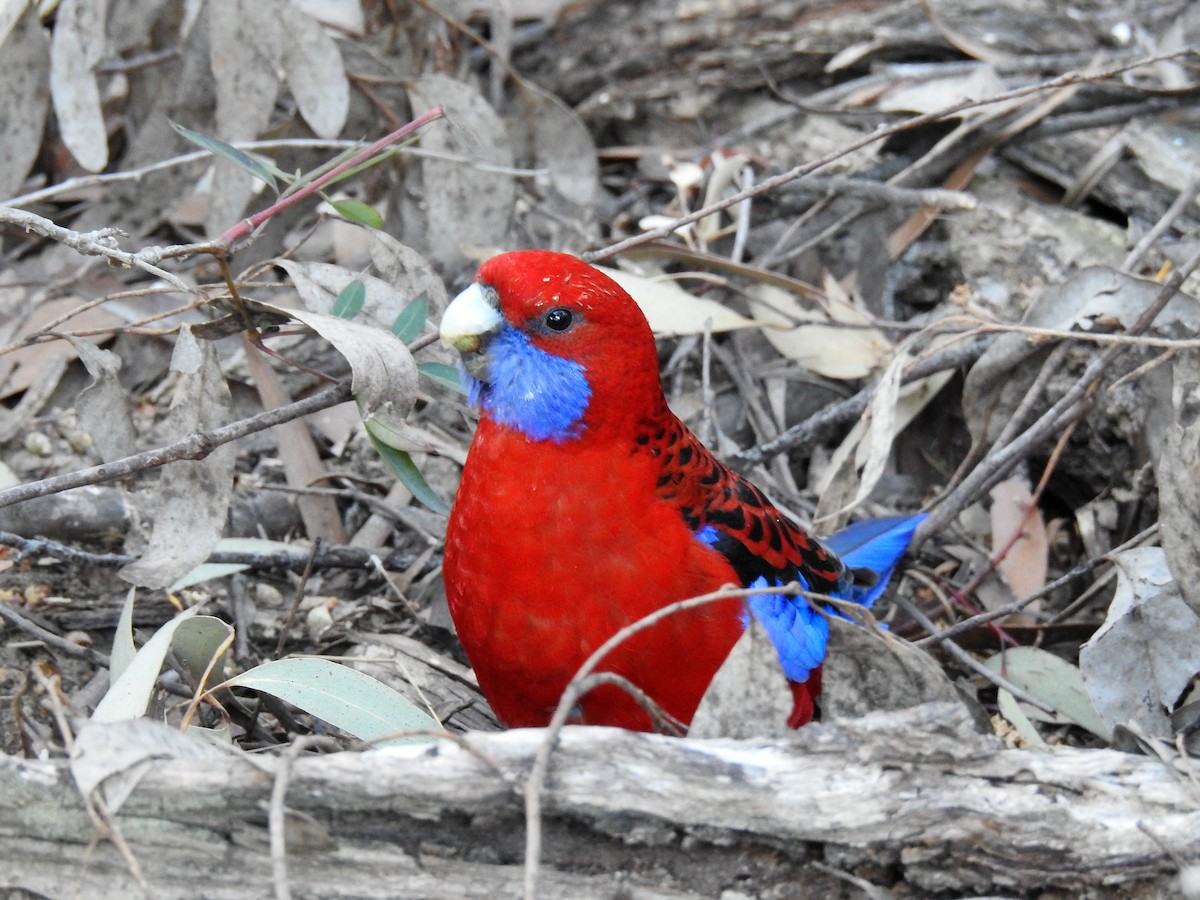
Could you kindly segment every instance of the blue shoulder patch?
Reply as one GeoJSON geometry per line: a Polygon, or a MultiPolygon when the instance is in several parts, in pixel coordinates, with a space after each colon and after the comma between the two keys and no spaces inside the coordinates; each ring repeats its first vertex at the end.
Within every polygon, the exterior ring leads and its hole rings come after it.
{"type": "Polygon", "coordinates": [[[487,385],[463,373],[470,401],[479,404],[499,424],[517,429],[534,441],[550,440],[560,442],[578,436],[582,429],[582,420],[592,394],[583,366],[576,362],[547,353],[533,345],[525,334],[509,326],[492,338],[488,350],[490,361],[487,385]]]}

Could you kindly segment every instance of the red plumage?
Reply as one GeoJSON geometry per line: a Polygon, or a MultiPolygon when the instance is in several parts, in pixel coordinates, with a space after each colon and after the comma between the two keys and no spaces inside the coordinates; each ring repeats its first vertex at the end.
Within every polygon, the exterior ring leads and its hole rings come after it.
{"type": "MultiPolygon", "coordinates": [[[[833,592],[848,578],[839,559],[774,508],[758,489],[718,461],[670,411],[663,395],[653,334],[637,304],[608,276],[570,256],[526,250],[493,258],[479,270],[474,313],[486,317],[476,301],[485,297],[500,315],[484,329],[443,324],[443,339],[463,349],[468,369],[483,377],[483,412],[452,511],[446,538],[444,573],[450,612],[483,691],[501,720],[509,726],[545,726],[571,677],[593,651],[619,629],[675,601],[769,574],[788,582],[801,572],[813,590],[833,592]],[[534,437],[521,412],[509,414],[489,407],[489,391],[510,391],[515,404],[527,401],[519,375],[555,359],[577,363],[589,391],[581,417],[547,438],[534,437]],[[702,528],[721,543],[697,539],[702,528]],[[510,367],[500,352],[521,356],[510,367]]],[[[670,616],[616,648],[599,668],[626,677],[679,722],[689,723],[708,685],[743,630],[743,603],[736,598],[670,616]]],[[[654,724],[645,711],[618,686],[604,685],[584,696],[573,721],[649,730],[654,724]]],[[[804,684],[792,684],[797,704],[790,723],[795,728],[811,719],[821,677],[818,667],[804,684]]],[[[546,415],[528,413],[539,428],[546,415]]]]}

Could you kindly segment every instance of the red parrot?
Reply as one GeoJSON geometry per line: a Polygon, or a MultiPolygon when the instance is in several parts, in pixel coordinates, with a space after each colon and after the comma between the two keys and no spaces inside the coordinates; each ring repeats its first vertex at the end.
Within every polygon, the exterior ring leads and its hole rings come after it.
{"type": "MultiPolygon", "coordinates": [[[[544,251],[518,251],[497,256],[481,266],[475,281],[450,303],[441,322],[441,341],[460,350],[468,393],[482,413],[449,520],[444,553],[444,577],[451,615],[484,694],[502,722],[511,727],[547,725],[570,679],[591,653],[619,629],[667,605],[726,586],[783,585],[797,580],[809,590],[870,603],[883,590],[920,517],[863,522],[830,540],[846,560],[779,512],[758,488],[717,460],[669,409],[661,385],[655,339],[636,301],[608,276],[572,256],[544,251]]],[[[598,669],[625,677],[679,723],[689,724],[711,680],[754,614],[775,643],[796,703],[788,724],[798,728],[813,717],[829,623],[803,599],[779,594],[723,601],[669,616],[612,650],[598,669]]],[[[583,695],[571,721],[652,731],[657,723],[620,685],[604,684],[583,695]]]]}

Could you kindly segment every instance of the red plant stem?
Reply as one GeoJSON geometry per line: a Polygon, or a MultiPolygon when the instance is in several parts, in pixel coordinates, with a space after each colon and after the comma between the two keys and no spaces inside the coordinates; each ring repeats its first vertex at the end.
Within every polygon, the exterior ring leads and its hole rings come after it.
{"type": "Polygon", "coordinates": [[[220,243],[228,247],[250,234],[260,225],[290,206],[315,193],[341,174],[375,155],[392,144],[406,137],[420,128],[445,116],[444,108],[438,104],[422,115],[375,142],[355,155],[293,193],[283,197],[267,208],[241,221],[226,231],[220,238],[220,243]]]}

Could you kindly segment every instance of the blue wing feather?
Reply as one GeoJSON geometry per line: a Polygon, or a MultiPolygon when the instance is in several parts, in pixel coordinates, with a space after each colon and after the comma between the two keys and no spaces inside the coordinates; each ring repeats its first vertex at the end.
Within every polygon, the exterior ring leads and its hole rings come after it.
{"type": "MultiPolygon", "coordinates": [[[[839,555],[848,568],[848,574],[860,576],[858,584],[850,580],[833,595],[869,606],[882,594],[895,567],[906,550],[913,533],[925,515],[878,519],[855,523],[825,540],[827,547],[839,555]],[[868,572],[872,578],[861,579],[868,572]]],[[[804,683],[825,659],[829,629],[827,618],[805,599],[781,594],[764,594],[747,598],[747,607],[768,633],[775,647],[786,676],[790,681],[804,683]]],[[[745,567],[745,548],[728,533],[707,524],[696,532],[696,538],[729,558],[737,552],[743,572],[745,567]]],[[[764,571],[743,586],[751,587],[782,586],[787,580],[797,580],[807,589],[809,585],[802,572],[784,573],[764,571]]],[[[827,607],[825,613],[837,613],[827,607]]]]}

